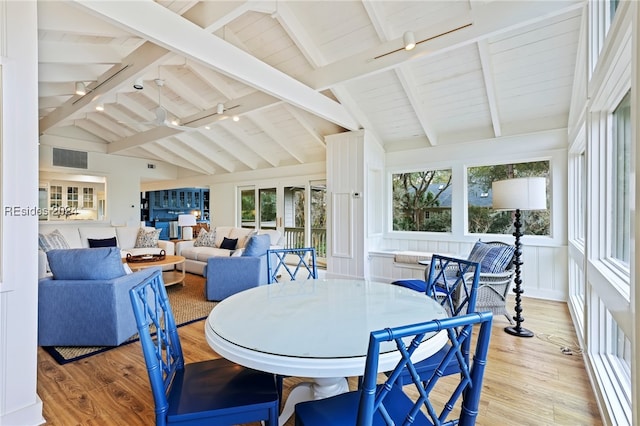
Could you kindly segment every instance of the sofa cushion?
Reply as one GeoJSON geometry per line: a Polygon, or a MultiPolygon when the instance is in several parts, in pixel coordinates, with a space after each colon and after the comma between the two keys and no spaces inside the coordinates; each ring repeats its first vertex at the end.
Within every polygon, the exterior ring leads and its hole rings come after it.
{"type": "Polygon", "coordinates": [[[148,230],[144,228],[139,228],[134,248],[154,248],[158,247],[158,243],[161,230],[159,229],[154,229],[148,230]]]}
{"type": "Polygon", "coordinates": [[[67,222],[62,222],[60,223],[39,223],[39,233],[46,234],[50,233],[56,230],[60,232],[60,233],[65,239],[70,248],[79,248],[83,246],[81,242],[77,224],[73,225],[67,222]]]}
{"type": "Polygon", "coordinates": [[[90,248],[111,247],[117,247],[117,238],[115,237],[110,237],[112,238],[100,239],[88,239],[89,246],[90,248]]]}
{"type": "Polygon", "coordinates": [[[55,230],[48,234],[44,234],[40,233],[38,239],[39,248],[45,252],[55,249],[69,249],[70,247],[66,240],[59,230],[55,228],[55,230]]]}
{"type": "Polygon", "coordinates": [[[254,235],[250,237],[243,251],[242,256],[251,256],[255,257],[265,255],[270,246],[271,240],[269,235],[254,235]]]}
{"type": "Polygon", "coordinates": [[[514,254],[515,247],[508,245],[500,245],[496,246],[477,241],[471,251],[471,252],[467,260],[480,263],[480,272],[485,273],[497,273],[504,272],[509,264],[514,254]]]}
{"type": "Polygon", "coordinates": [[[219,226],[214,228],[213,232],[215,233],[215,245],[216,247],[220,247],[225,236],[226,237],[231,238],[230,232],[231,234],[231,232],[234,227],[228,226],[219,226]]]}
{"type": "MultiPolygon", "coordinates": [[[[129,249],[135,247],[136,242],[138,234],[140,227],[132,226],[119,226],[115,227],[117,239],[119,247],[125,249],[129,249]]],[[[155,228],[144,228],[151,230],[155,228]]]]}
{"type": "Polygon", "coordinates": [[[228,238],[233,239],[237,239],[236,248],[243,248],[250,237],[257,234],[255,230],[248,228],[232,228],[229,233],[228,238]]]}
{"type": "Polygon", "coordinates": [[[270,237],[271,245],[274,246],[281,245],[284,243],[280,240],[282,239],[282,235],[280,231],[273,229],[268,229],[266,230],[261,230],[257,231],[258,235],[267,235],[270,237]]]}
{"type": "Polygon", "coordinates": [[[181,254],[183,256],[187,259],[200,261],[205,263],[209,257],[225,257],[230,255],[231,251],[224,249],[213,247],[190,247],[182,249],[181,254]]]}
{"type": "Polygon", "coordinates": [[[225,237],[224,237],[221,245],[220,246],[221,249],[234,250],[235,250],[238,242],[238,239],[233,239],[225,237]]]}
{"type": "Polygon", "coordinates": [[[217,247],[216,242],[216,231],[206,231],[205,229],[201,229],[193,244],[194,247],[217,247]]]}
{"type": "Polygon", "coordinates": [[[105,248],[81,249],[57,249],[48,251],[47,256],[49,264],[54,280],[109,280],[125,275],[125,271],[120,254],[120,249],[113,247],[105,248]]]}
{"type": "Polygon", "coordinates": [[[104,239],[113,237],[117,237],[115,227],[107,226],[83,227],[81,226],[77,228],[80,235],[81,243],[81,247],[89,248],[88,239],[104,239]]]}

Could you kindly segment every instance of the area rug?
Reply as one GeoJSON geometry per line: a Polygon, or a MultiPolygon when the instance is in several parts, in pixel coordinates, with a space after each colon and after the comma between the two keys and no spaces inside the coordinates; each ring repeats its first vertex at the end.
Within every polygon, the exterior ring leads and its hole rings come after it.
{"type": "MultiPolygon", "coordinates": [[[[204,296],[204,278],[193,274],[186,274],[184,287],[178,284],[170,286],[166,288],[168,296],[176,322],[179,327],[198,321],[204,320],[209,314],[217,302],[207,301],[204,296]]],[[[79,360],[100,353],[119,347],[79,347],[57,346],[50,346],[48,347],[42,347],[60,364],[64,364],[79,360]]],[[[120,346],[132,343],[138,341],[137,334],[126,341],[120,346]]]]}

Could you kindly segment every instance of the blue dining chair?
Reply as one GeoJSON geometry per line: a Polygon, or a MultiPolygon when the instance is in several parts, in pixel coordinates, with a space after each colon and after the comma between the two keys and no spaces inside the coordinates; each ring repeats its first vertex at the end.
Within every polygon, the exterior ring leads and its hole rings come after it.
{"type": "MultiPolygon", "coordinates": [[[[427,425],[474,425],[477,415],[488,352],[493,313],[487,312],[470,314],[422,323],[378,330],[371,333],[366,360],[363,384],[360,389],[324,399],[300,403],[295,406],[295,426],[338,426],[427,425]],[[429,377],[420,377],[411,359],[412,354],[424,343],[429,334],[444,330],[448,337],[448,352],[429,377]],[[379,359],[381,348],[387,342],[393,342],[399,354],[400,359],[383,384],[377,384],[379,373],[379,359]],[[442,370],[451,362],[458,364],[461,373],[457,382],[445,381],[441,384],[442,370]],[[480,326],[476,340],[473,361],[468,360],[461,352],[465,342],[471,340],[474,325],[480,326]],[[398,379],[405,371],[409,372],[415,387],[414,392],[406,394],[398,379]],[[433,400],[441,401],[447,397],[446,403],[438,403],[433,400]],[[458,415],[458,419],[452,419],[454,414],[458,415]]],[[[384,346],[385,353],[391,348],[384,346]]]]}
{"type": "Polygon", "coordinates": [[[477,295],[479,282],[480,270],[480,266],[477,262],[441,255],[434,254],[430,262],[425,291],[428,296],[438,301],[447,311],[452,316],[474,312],[476,308],[477,295]]]}
{"type": "MultiPolygon", "coordinates": [[[[316,250],[311,246],[306,248],[290,248],[268,249],[267,254],[268,284],[284,281],[294,281],[298,278],[305,279],[317,279],[318,275],[316,257],[316,250]]],[[[276,375],[276,382],[279,395],[282,397],[284,375],[276,375]]]]}
{"type": "MultiPolygon", "coordinates": [[[[440,303],[451,316],[456,316],[476,312],[476,302],[479,283],[480,265],[476,262],[440,255],[433,255],[427,275],[426,287],[425,291],[427,295],[440,303]]],[[[421,376],[429,376],[435,369],[446,355],[449,348],[446,346],[430,357],[415,364],[416,372],[421,376]]],[[[457,363],[451,361],[442,371],[443,376],[460,373],[457,363]]],[[[398,384],[411,383],[411,378],[407,370],[398,379],[398,384]]],[[[470,348],[470,342],[466,340],[462,351],[463,355],[468,360],[470,348]]]]}
{"type": "Polygon", "coordinates": [[[311,246],[306,248],[296,248],[268,249],[267,256],[268,282],[270,284],[275,282],[301,279],[317,279],[318,275],[316,259],[316,250],[311,246]]]}
{"type": "Polygon", "coordinates": [[[276,426],[278,422],[279,399],[273,375],[245,368],[223,358],[185,364],[177,329],[160,270],[129,290],[155,405],[156,426],[177,424],[184,425],[197,425],[206,424],[227,425],[263,421],[270,426],[276,426]]]}

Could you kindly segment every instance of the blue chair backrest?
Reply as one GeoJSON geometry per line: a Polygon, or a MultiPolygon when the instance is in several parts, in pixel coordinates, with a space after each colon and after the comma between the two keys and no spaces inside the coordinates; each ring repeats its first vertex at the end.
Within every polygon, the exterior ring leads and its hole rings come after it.
{"type": "Polygon", "coordinates": [[[431,260],[427,279],[426,292],[428,296],[433,298],[440,302],[447,310],[451,316],[475,312],[478,286],[480,273],[480,267],[479,263],[463,259],[454,258],[446,256],[434,254],[431,260]]]}
{"type": "Polygon", "coordinates": [[[167,391],[170,386],[177,371],[184,368],[184,360],[177,329],[162,277],[162,273],[159,269],[147,279],[134,287],[129,291],[151,387],[155,405],[156,420],[165,419],[169,406],[167,399],[167,391]]]}
{"type": "Polygon", "coordinates": [[[301,279],[317,279],[318,275],[316,261],[316,250],[312,247],[306,248],[268,249],[267,256],[268,282],[270,284],[274,282],[301,279]],[[299,272],[302,275],[298,276],[299,272]]]}
{"type": "Polygon", "coordinates": [[[475,313],[417,324],[379,330],[371,333],[367,355],[363,382],[361,390],[356,426],[368,426],[382,422],[388,425],[430,424],[437,425],[448,424],[473,425],[477,414],[489,344],[492,320],[492,312],[475,313]],[[449,341],[449,350],[438,366],[429,377],[419,377],[410,356],[426,341],[425,335],[443,330],[447,333],[449,341]],[[402,357],[383,384],[376,384],[379,377],[378,364],[381,343],[393,342],[402,357]],[[442,377],[442,370],[451,362],[457,360],[460,367],[459,383],[455,386],[448,380],[434,392],[440,401],[447,395],[450,395],[444,405],[431,402],[430,395],[442,377]],[[466,340],[472,340],[472,331],[475,324],[480,324],[472,363],[462,355],[461,348],[466,340]],[[405,369],[409,371],[418,396],[412,399],[402,391],[402,386],[396,383],[405,369]],[[464,395],[458,421],[448,419],[456,402],[464,395]],[[420,409],[424,407],[427,414],[420,409]]]}

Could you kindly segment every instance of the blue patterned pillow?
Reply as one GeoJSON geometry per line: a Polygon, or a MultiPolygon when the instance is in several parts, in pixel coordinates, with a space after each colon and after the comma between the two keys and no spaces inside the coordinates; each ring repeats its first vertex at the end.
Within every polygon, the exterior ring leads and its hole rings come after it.
{"type": "Polygon", "coordinates": [[[478,241],[474,246],[468,258],[469,261],[477,262],[481,264],[480,272],[485,273],[500,273],[505,271],[514,255],[515,247],[507,245],[499,245],[495,246],[478,241]]]}

